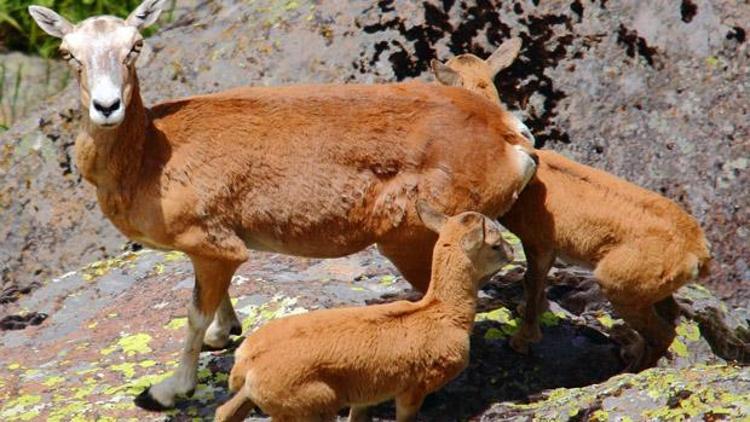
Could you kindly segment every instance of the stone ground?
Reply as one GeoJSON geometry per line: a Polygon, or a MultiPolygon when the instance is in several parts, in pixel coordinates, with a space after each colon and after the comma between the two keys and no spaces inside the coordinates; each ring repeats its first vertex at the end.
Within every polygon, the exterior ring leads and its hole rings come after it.
{"type": "MultiPolygon", "coordinates": [[[[519,284],[524,262],[507,266],[480,294],[480,307],[472,340],[471,364],[467,370],[442,390],[427,399],[419,421],[496,420],[603,420],[628,417],[632,420],[688,417],[692,420],[709,420],[750,418],[750,367],[735,366],[716,355],[712,349],[750,363],[750,336],[747,314],[726,314],[726,307],[698,285],[682,289],[677,299],[697,316],[695,320],[683,317],[669,359],[663,359],[659,367],[636,374],[623,374],[618,346],[609,339],[608,329],[618,323],[592,285],[590,275],[569,269],[556,269],[549,295],[553,305],[543,320],[544,339],[526,356],[515,354],[506,341],[519,325],[514,310],[522,294],[519,284]],[[741,338],[734,346],[727,339],[733,336],[741,338]],[[725,339],[717,341],[715,333],[723,333],[725,339]],[[588,297],[581,307],[581,295],[588,297]]],[[[32,310],[50,315],[39,325],[20,330],[0,331],[2,362],[0,369],[0,420],[82,421],[87,420],[210,420],[216,407],[228,398],[226,379],[234,359],[231,350],[201,354],[200,383],[194,396],[179,403],[177,409],[162,414],[145,412],[133,406],[133,398],[145,387],[160,380],[174,369],[186,325],[186,305],[191,296],[193,280],[189,262],[183,254],[141,251],[123,254],[53,279],[16,303],[21,315],[32,310]]],[[[371,249],[349,257],[332,260],[301,259],[275,254],[254,253],[234,278],[231,291],[246,333],[271,319],[321,308],[417,298],[388,262],[371,249]]],[[[391,402],[374,409],[375,420],[392,420],[395,414],[391,402]]],[[[267,420],[257,413],[251,420],[267,420]]]]}
{"type": "MultiPolygon", "coordinates": [[[[484,57],[510,35],[520,35],[525,43],[518,61],[495,79],[505,102],[521,115],[543,145],[673,198],[700,220],[712,243],[716,264],[707,286],[734,305],[745,305],[750,297],[750,171],[750,120],[748,114],[750,83],[750,50],[746,32],[750,7],[734,0],[511,1],[489,0],[396,1],[226,0],[182,0],[175,19],[147,42],[150,47],[139,64],[145,102],[248,85],[331,82],[370,83],[418,78],[429,80],[428,61],[470,51],[484,57]]],[[[32,109],[0,138],[0,318],[8,312],[1,307],[49,278],[124,251],[125,239],[100,215],[92,188],[83,183],[72,162],[73,142],[80,118],[76,88],[72,87],[32,109]]]]}

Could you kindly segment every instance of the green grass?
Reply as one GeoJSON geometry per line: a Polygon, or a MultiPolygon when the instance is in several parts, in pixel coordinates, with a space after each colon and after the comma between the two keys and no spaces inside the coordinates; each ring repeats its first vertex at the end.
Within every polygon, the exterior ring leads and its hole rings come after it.
{"type": "MultiPolygon", "coordinates": [[[[53,57],[60,41],[45,34],[36,24],[28,13],[27,8],[33,4],[47,7],[52,9],[72,22],[76,23],[88,17],[102,14],[125,17],[140,4],[143,0],[0,0],[0,50],[5,49],[37,54],[43,57],[53,57]]],[[[169,8],[165,11],[164,15],[169,22],[176,0],[172,0],[169,8]]]]}

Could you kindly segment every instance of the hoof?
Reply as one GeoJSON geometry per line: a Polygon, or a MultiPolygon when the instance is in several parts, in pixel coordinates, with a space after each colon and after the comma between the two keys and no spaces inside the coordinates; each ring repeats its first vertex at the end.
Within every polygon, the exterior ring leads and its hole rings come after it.
{"type": "Polygon", "coordinates": [[[242,335],[242,327],[240,326],[232,326],[230,330],[230,335],[238,336],[242,335]]]}
{"type": "Polygon", "coordinates": [[[528,355],[530,350],[528,342],[524,339],[519,338],[514,336],[509,340],[509,344],[512,349],[519,354],[528,355]]]}
{"type": "Polygon", "coordinates": [[[135,405],[143,409],[151,411],[163,411],[169,409],[169,407],[163,405],[153,398],[150,393],[150,385],[134,399],[135,405]]]}

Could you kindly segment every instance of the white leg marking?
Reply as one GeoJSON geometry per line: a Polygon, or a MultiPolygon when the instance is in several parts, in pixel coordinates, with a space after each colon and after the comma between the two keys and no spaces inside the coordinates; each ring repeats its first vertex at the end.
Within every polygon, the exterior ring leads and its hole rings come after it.
{"type": "Polygon", "coordinates": [[[171,377],[151,387],[150,391],[152,398],[167,408],[174,406],[176,396],[187,393],[194,389],[197,384],[197,368],[201,349],[204,336],[207,328],[213,319],[213,315],[202,315],[192,303],[189,307],[188,320],[187,336],[183,350],[181,354],[178,368],[171,377]]]}
{"type": "Polygon", "coordinates": [[[213,321],[207,330],[203,343],[214,348],[224,348],[229,342],[230,334],[233,328],[241,330],[241,326],[231,302],[229,295],[226,293],[215,314],[213,321]]]}

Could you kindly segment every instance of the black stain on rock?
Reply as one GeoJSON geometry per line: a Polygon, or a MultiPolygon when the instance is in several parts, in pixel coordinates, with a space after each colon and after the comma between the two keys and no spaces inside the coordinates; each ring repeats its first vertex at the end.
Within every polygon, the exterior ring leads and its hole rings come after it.
{"type": "MultiPolygon", "coordinates": [[[[490,45],[498,46],[511,36],[511,27],[501,20],[501,3],[496,0],[478,0],[474,1],[444,1],[438,5],[427,2],[423,2],[424,24],[410,25],[408,20],[400,16],[393,16],[393,1],[382,1],[377,4],[380,13],[379,22],[362,27],[366,33],[375,33],[388,30],[394,30],[400,33],[404,38],[376,44],[373,56],[354,65],[363,74],[380,59],[387,56],[397,80],[418,76],[423,72],[429,71],[429,61],[437,56],[434,45],[444,39],[452,55],[470,53],[486,58],[491,52],[482,47],[480,36],[484,36],[490,45]],[[451,23],[449,13],[455,7],[459,7],[459,19],[451,23]]],[[[500,74],[495,81],[502,98],[509,107],[525,109],[533,95],[540,95],[542,106],[531,110],[526,123],[536,136],[538,148],[548,141],[570,143],[569,136],[554,125],[557,103],[567,95],[556,87],[551,78],[545,74],[545,68],[556,66],[567,54],[567,49],[574,39],[571,17],[564,14],[544,15],[531,15],[521,18],[520,23],[526,26],[527,31],[519,34],[523,41],[523,49],[515,63],[500,74]]],[[[571,8],[581,17],[584,6],[577,0],[571,8]]],[[[518,15],[524,12],[517,2],[513,7],[518,15]]]]}
{"type": "Polygon", "coordinates": [[[680,9],[682,21],[686,23],[690,23],[693,19],[697,13],[698,9],[697,5],[693,1],[689,0],[682,0],[680,9]]]}
{"type": "Polygon", "coordinates": [[[1,319],[0,320],[0,330],[21,330],[26,328],[29,326],[34,326],[39,325],[48,318],[48,314],[42,313],[32,312],[24,315],[9,315],[1,319]]]}
{"type": "Polygon", "coordinates": [[[634,58],[636,53],[645,59],[649,66],[654,67],[654,56],[657,55],[657,50],[653,47],[649,47],[645,39],[639,36],[636,30],[628,30],[622,23],[618,30],[618,35],[617,42],[626,48],[626,53],[629,57],[634,58]]]}
{"type": "Polygon", "coordinates": [[[570,8],[578,17],[578,22],[581,22],[583,17],[584,8],[580,0],[575,0],[570,4],[570,8]]]}
{"type": "Polygon", "coordinates": [[[734,26],[726,36],[726,38],[730,40],[733,39],[737,41],[740,44],[744,43],[746,39],[746,31],[742,28],[738,26],[734,26]]]}

